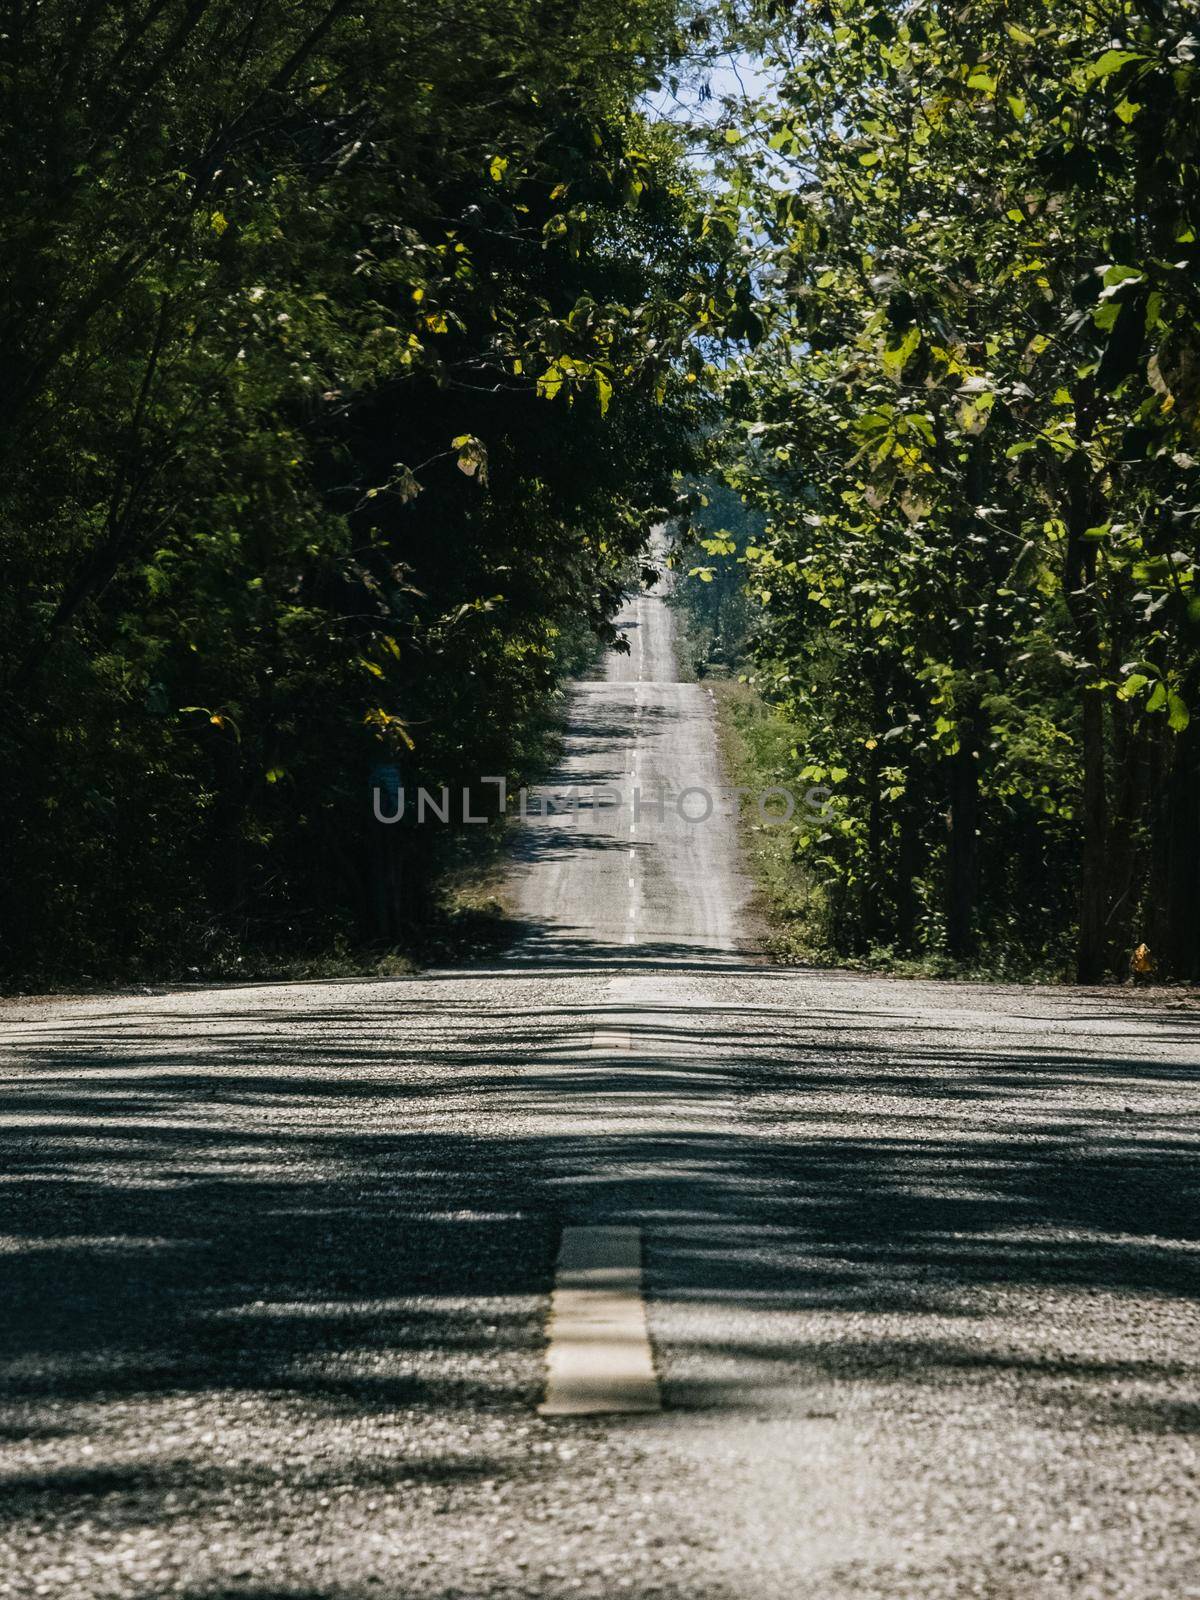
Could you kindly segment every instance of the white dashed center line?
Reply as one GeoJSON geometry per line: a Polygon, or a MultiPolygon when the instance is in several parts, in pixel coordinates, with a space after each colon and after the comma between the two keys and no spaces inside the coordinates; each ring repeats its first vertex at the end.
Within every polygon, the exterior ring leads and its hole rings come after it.
{"type": "Polygon", "coordinates": [[[663,1407],[649,1342],[642,1288],[641,1230],[633,1227],[583,1226],[563,1229],[551,1310],[545,1398],[538,1409],[543,1417],[659,1412],[663,1407]]]}
{"type": "Polygon", "coordinates": [[[593,1032],[591,1047],[593,1051],[603,1051],[618,1050],[627,1051],[631,1049],[631,1034],[629,1029],[598,1027],[593,1032]]]}

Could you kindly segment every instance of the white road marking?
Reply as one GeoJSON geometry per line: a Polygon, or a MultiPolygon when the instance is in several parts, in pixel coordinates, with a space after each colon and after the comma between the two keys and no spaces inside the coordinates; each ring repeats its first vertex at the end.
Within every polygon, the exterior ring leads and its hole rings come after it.
{"type": "Polygon", "coordinates": [[[591,1047],[593,1051],[606,1050],[630,1050],[632,1046],[630,1029],[602,1028],[593,1029],[592,1043],[591,1047]]]}
{"type": "Polygon", "coordinates": [[[551,1310],[545,1398],[538,1409],[543,1417],[659,1412],[663,1407],[649,1342],[642,1291],[641,1230],[633,1227],[579,1227],[563,1229],[551,1310]]]}

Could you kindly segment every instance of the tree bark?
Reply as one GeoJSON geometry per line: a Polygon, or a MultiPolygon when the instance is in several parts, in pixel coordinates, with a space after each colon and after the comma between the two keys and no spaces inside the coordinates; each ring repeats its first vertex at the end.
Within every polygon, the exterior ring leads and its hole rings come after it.
{"type": "Polygon", "coordinates": [[[1107,799],[1104,703],[1097,682],[1101,675],[1101,629],[1096,595],[1097,543],[1084,537],[1096,511],[1093,475],[1084,447],[1091,435],[1094,399],[1091,379],[1083,381],[1076,396],[1077,449],[1070,464],[1067,515],[1067,547],[1064,574],[1065,597],[1075,628],[1077,647],[1085,663],[1079,686],[1083,775],[1081,805],[1083,832],[1080,873],[1079,926],[1076,966],[1079,983],[1099,983],[1105,975],[1108,892],[1107,799]]]}
{"type": "Polygon", "coordinates": [[[1108,834],[1108,874],[1110,890],[1106,921],[1107,964],[1110,971],[1121,972],[1128,960],[1130,951],[1144,937],[1139,928],[1142,894],[1146,872],[1146,815],[1149,792],[1150,762],[1146,731],[1139,725],[1132,707],[1118,701],[1113,707],[1113,818],[1108,834]]]}
{"type": "Polygon", "coordinates": [[[880,787],[878,749],[870,751],[867,778],[868,794],[867,860],[862,902],[862,939],[864,946],[868,950],[878,942],[880,933],[880,905],[883,869],[882,859],[883,841],[883,825],[880,787]]]}
{"type": "Polygon", "coordinates": [[[900,820],[897,873],[897,944],[902,951],[911,952],[915,948],[918,907],[915,883],[920,856],[920,835],[919,820],[913,804],[905,804],[900,820]]]}
{"type": "Polygon", "coordinates": [[[1165,975],[1183,979],[1200,978],[1200,732],[1195,717],[1187,729],[1177,736],[1166,800],[1165,945],[1158,954],[1159,968],[1165,975]]]}
{"type": "Polygon", "coordinates": [[[979,751],[980,725],[978,707],[971,706],[960,719],[958,732],[959,748],[950,759],[949,781],[950,795],[950,834],[947,861],[947,943],[950,954],[957,959],[965,959],[974,954],[977,946],[978,852],[980,817],[979,751]]]}

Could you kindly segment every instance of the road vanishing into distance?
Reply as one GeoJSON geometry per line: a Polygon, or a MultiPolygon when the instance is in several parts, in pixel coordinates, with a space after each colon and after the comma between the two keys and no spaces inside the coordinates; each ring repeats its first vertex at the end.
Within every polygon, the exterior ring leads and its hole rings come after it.
{"type": "Polygon", "coordinates": [[[545,787],[578,802],[518,830],[511,888],[521,935],[492,965],[398,979],[203,988],[130,996],[5,1003],[0,1191],[0,1596],[303,1600],[676,1597],[680,1600],[1055,1600],[1200,1596],[1200,1334],[1197,1226],[1200,1013],[1162,994],[917,982],[769,965],[759,957],[726,796],[694,824],[656,794],[720,787],[711,704],[705,686],[676,681],[668,603],[656,592],[632,600],[620,622],[630,649],[578,690],[561,766],[545,787]]]}

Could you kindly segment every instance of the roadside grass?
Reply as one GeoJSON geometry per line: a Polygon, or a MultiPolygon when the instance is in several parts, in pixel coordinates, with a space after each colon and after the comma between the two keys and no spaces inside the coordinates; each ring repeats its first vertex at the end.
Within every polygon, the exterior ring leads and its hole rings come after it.
{"type": "MultiPolygon", "coordinates": [[[[763,946],[770,958],[784,965],[816,965],[914,978],[988,982],[1028,982],[1058,984],[1069,980],[1069,953],[1035,959],[1021,957],[1018,939],[997,940],[975,960],[962,963],[937,950],[909,953],[879,945],[854,956],[833,948],[824,932],[827,908],[824,890],[795,856],[792,827],[763,825],[752,803],[743,805],[739,821],[739,841],[757,891],[757,908],[768,930],[763,946]]],[[[725,774],[731,783],[758,791],[778,784],[796,790],[794,749],[798,731],[747,682],[709,678],[717,713],[718,741],[725,774]]]]}
{"type": "MultiPolygon", "coordinates": [[[[762,824],[752,803],[741,808],[738,825],[739,841],[757,890],[759,909],[767,926],[766,952],[783,964],[837,963],[837,958],[824,945],[819,933],[823,902],[820,888],[813,884],[794,855],[792,828],[762,824]]],[[[788,782],[791,775],[789,762],[795,734],[788,724],[749,684],[731,680],[710,679],[717,715],[718,744],[725,774],[730,783],[757,791],[788,782]]]]}
{"type": "Polygon", "coordinates": [[[438,878],[427,924],[415,932],[411,945],[399,956],[421,967],[470,962],[498,954],[511,943],[516,931],[508,889],[507,867],[512,821],[504,818],[485,827],[457,829],[448,842],[448,858],[438,878]]]}

